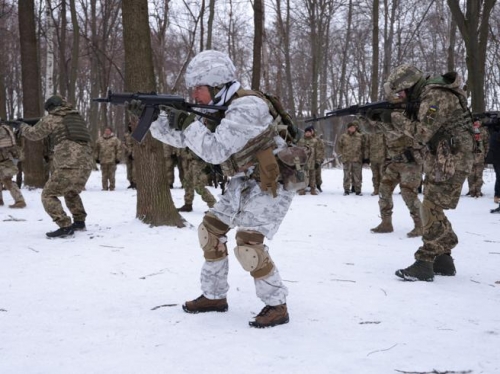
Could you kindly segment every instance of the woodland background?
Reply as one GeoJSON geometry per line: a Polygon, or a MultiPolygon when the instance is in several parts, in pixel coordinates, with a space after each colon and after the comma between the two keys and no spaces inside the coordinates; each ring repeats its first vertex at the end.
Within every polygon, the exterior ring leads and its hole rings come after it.
{"type": "MultiPolygon", "coordinates": [[[[95,103],[90,99],[106,96],[108,89],[118,92],[157,92],[188,96],[183,77],[186,66],[193,56],[204,49],[217,49],[228,53],[238,69],[239,80],[246,86],[276,94],[301,127],[305,120],[336,108],[384,99],[382,85],[392,68],[402,63],[411,63],[432,75],[454,70],[462,74],[473,112],[495,110],[499,108],[500,72],[500,10],[495,0],[171,0],[0,0],[0,118],[39,117],[43,115],[43,102],[54,93],[62,94],[79,109],[88,122],[94,141],[103,128],[110,126],[121,139],[129,122],[124,109],[95,103]]],[[[183,226],[182,218],[175,212],[164,174],[161,144],[148,136],[144,142],[136,145],[137,185],[137,217],[149,224],[183,226]]],[[[42,187],[47,177],[43,171],[43,143],[25,141],[23,167],[26,187],[42,187]]],[[[342,119],[316,122],[316,128],[331,148],[342,128],[342,119]]]]}

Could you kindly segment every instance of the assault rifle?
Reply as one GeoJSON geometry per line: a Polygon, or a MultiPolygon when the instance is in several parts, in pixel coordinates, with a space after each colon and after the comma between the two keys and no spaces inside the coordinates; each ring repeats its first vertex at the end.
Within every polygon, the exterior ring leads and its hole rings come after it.
{"type": "Polygon", "coordinates": [[[96,98],[92,100],[96,102],[109,103],[116,105],[124,105],[134,100],[140,100],[144,107],[139,119],[138,125],[132,134],[132,137],[139,142],[143,140],[152,123],[159,112],[159,106],[161,105],[184,111],[193,113],[216,121],[220,121],[220,119],[212,115],[199,111],[193,108],[220,110],[226,110],[227,106],[221,106],[187,103],[183,97],[174,95],[158,94],[154,92],[148,93],[113,93],[110,89],[106,98],[96,98]]]}
{"type": "Polygon", "coordinates": [[[405,105],[404,103],[392,103],[388,101],[377,101],[379,102],[368,103],[364,105],[353,105],[349,107],[345,108],[339,108],[329,112],[323,117],[312,118],[304,121],[307,123],[310,122],[316,122],[321,120],[330,118],[335,117],[340,117],[359,114],[364,116],[369,110],[382,109],[388,109],[392,110],[397,109],[403,109],[405,105]]]}
{"type": "Polygon", "coordinates": [[[31,126],[33,126],[42,118],[18,118],[14,120],[6,120],[0,119],[0,124],[5,124],[12,127],[16,129],[20,127],[20,122],[25,123],[31,126]]]}
{"type": "Polygon", "coordinates": [[[490,129],[490,131],[500,131],[500,112],[498,111],[486,111],[488,112],[480,113],[474,113],[472,118],[476,118],[480,119],[482,124],[490,129]]]}

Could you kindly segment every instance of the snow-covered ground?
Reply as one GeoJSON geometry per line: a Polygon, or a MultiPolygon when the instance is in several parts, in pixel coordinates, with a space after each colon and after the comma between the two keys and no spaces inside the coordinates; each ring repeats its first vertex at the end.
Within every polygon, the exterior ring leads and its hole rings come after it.
{"type": "MultiPolygon", "coordinates": [[[[379,223],[378,198],[371,195],[371,171],[364,168],[363,196],[342,196],[342,170],[336,169],[324,170],[323,193],[317,196],[297,196],[275,239],[267,243],[289,290],[290,324],[268,329],[252,329],[247,323],[264,307],[255,295],[252,278],[243,270],[230,251],[229,312],[192,315],[182,312],[181,304],[200,295],[199,272],[203,259],[197,237],[197,228],[207,207],[196,195],[193,212],[183,214],[192,226],[187,228],[149,227],[135,219],[136,191],[128,190],[124,166],[119,164],[116,192],[100,191],[100,172],[93,172],[82,197],[88,213],[86,232],[79,232],[71,239],[47,240],[44,233],[57,228],[41,207],[40,190],[22,190],[28,205],[26,209],[13,210],[6,207],[13,202],[8,192],[4,191],[5,206],[0,207],[0,374],[63,373],[317,373],[368,374],[445,372],[500,374],[500,214],[491,214],[494,177],[492,170],[485,170],[484,198],[463,197],[457,209],[447,213],[461,241],[453,253],[457,269],[456,277],[436,277],[434,282],[403,282],[394,275],[395,270],[410,265],[421,238],[408,239],[405,234],[412,229],[412,221],[397,189],[395,195],[394,234],[371,234],[370,229],[379,223]]],[[[183,204],[183,192],[177,180],[172,194],[177,207],[183,204]]],[[[229,235],[229,249],[236,245],[232,230],[229,235]]]]}

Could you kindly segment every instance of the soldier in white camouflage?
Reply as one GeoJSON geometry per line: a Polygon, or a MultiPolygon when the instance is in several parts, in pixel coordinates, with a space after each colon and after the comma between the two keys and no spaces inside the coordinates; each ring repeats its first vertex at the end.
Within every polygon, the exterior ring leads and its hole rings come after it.
{"type": "Polygon", "coordinates": [[[100,164],[102,176],[101,180],[102,182],[102,190],[107,191],[107,190],[114,191],[116,186],[116,173],[117,165],[120,161],[120,158],[122,146],[121,141],[115,136],[110,128],[106,128],[102,136],[97,140],[95,150],[94,156],[96,163],[100,164]]]}
{"type": "Polygon", "coordinates": [[[22,208],[26,207],[25,200],[18,185],[11,180],[18,173],[18,169],[14,161],[19,159],[19,150],[16,141],[14,132],[10,126],[0,123],[0,206],[4,205],[2,190],[4,186],[10,193],[15,203],[9,205],[9,208],[22,208]]]}
{"type": "Polygon", "coordinates": [[[473,125],[474,129],[474,142],[475,146],[474,151],[474,160],[471,172],[468,177],[468,184],[469,190],[466,195],[468,196],[477,198],[483,196],[482,189],[483,183],[483,173],[485,166],[485,159],[489,149],[489,133],[486,127],[482,126],[480,120],[476,118],[473,125]]]}
{"type": "MultiPolygon", "coordinates": [[[[411,65],[403,64],[392,71],[384,87],[388,100],[394,102],[404,102],[406,122],[403,131],[413,139],[412,148],[416,150],[426,150],[424,162],[424,196],[421,209],[421,216],[423,225],[422,246],[415,252],[415,261],[411,266],[396,271],[396,276],[408,281],[432,281],[435,274],[452,276],[457,273],[451,254],[452,249],[458,244],[458,238],[443,210],[455,209],[459,201],[463,184],[472,168],[474,143],[471,113],[467,106],[466,94],[461,87],[461,79],[454,71],[435,77],[427,76],[420,70],[411,65]]],[[[395,113],[383,111],[379,115],[386,122],[391,122],[395,113]]]]}
{"type": "Polygon", "coordinates": [[[196,299],[185,303],[182,309],[189,313],[212,312],[224,312],[228,310],[227,295],[229,289],[228,278],[228,265],[227,234],[230,229],[237,227],[235,254],[242,267],[253,276],[257,295],[266,305],[249,325],[253,327],[269,327],[287,323],[289,319],[286,302],[287,290],[264,242],[265,238],[271,239],[277,231],[289,208],[295,193],[284,189],[277,181],[279,171],[274,152],[286,148],[286,143],[278,135],[277,127],[268,102],[253,91],[243,90],[237,80],[235,67],[227,55],[221,52],[206,50],[193,58],[186,70],[186,85],[190,88],[193,99],[198,103],[229,107],[226,111],[217,111],[223,118],[213,132],[206,126],[206,122],[197,118],[186,123],[178,124],[168,120],[169,116],[161,114],[156,122],[152,123],[151,132],[155,138],[179,148],[189,147],[195,154],[210,164],[220,165],[225,174],[231,177],[221,198],[205,215],[198,232],[205,259],[201,274],[202,295],[196,299]],[[180,126],[184,130],[176,131],[180,126]]]}
{"type": "Polygon", "coordinates": [[[20,129],[22,136],[33,141],[38,141],[48,136],[52,136],[54,147],[53,170],[42,191],[41,198],[44,209],[60,228],[46,234],[48,238],[61,238],[72,236],[75,230],[86,230],[85,222],[87,214],[84,208],[80,195],[90,175],[93,165],[91,139],[87,126],[82,116],[62,96],[56,95],[51,97],[46,101],[44,106],[48,114],[42,118],[32,127],[22,123],[20,129]],[[64,197],[65,203],[72,215],[74,221],[66,214],[58,196],[64,197]]]}

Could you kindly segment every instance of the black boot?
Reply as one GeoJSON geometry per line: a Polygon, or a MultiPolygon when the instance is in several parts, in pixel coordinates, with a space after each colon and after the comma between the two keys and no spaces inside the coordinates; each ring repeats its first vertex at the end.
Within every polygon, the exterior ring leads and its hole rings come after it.
{"type": "Polygon", "coordinates": [[[434,261],[433,268],[434,273],[437,275],[450,276],[454,276],[456,273],[456,268],[455,268],[453,259],[450,254],[446,253],[447,254],[442,254],[436,257],[434,261]]]}
{"type": "Polygon", "coordinates": [[[49,238],[62,238],[69,237],[74,235],[74,231],[71,225],[67,227],[62,227],[55,231],[46,233],[46,236],[49,238]]]}
{"type": "Polygon", "coordinates": [[[74,222],[71,227],[75,231],[86,231],[86,226],[85,221],[74,221],[74,222]]]}
{"type": "Polygon", "coordinates": [[[321,185],[319,184],[317,184],[316,187],[319,192],[323,192],[321,188],[321,185]]]}
{"type": "Polygon", "coordinates": [[[424,261],[417,260],[415,263],[405,269],[396,270],[395,275],[407,281],[433,281],[434,275],[433,267],[433,263],[424,261]]]}

